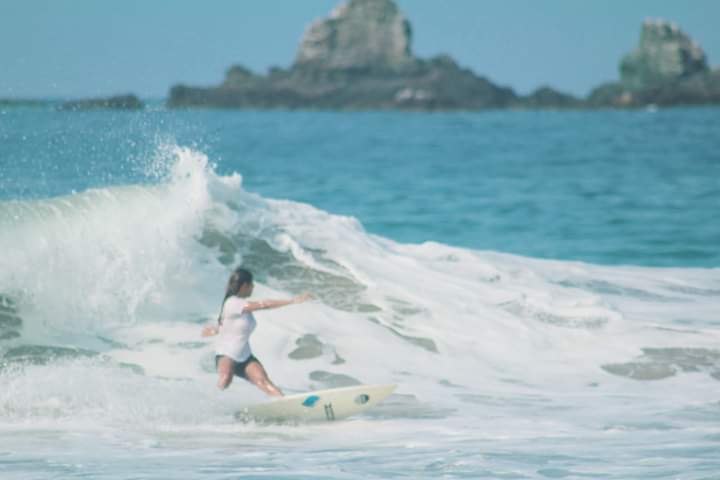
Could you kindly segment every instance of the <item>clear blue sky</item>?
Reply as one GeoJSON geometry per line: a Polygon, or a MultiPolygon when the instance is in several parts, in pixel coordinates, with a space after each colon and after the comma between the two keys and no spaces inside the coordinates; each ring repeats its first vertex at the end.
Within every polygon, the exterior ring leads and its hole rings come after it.
{"type": "MultiPolygon", "coordinates": [[[[230,65],[242,64],[262,73],[271,65],[290,66],[304,30],[314,19],[326,16],[339,0],[0,0],[0,97],[82,97],[132,92],[144,97],[165,97],[172,84],[217,85],[230,65]]],[[[396,0],[413,25],[413,51],[421,58],[447,52],[463,65],[501,85],[509,86],[524,94],[544,84],[578,95],[586,95],[594,85],[617,78],[618,59],[637,45],[642,20],[646,17],[661,17],[675,21],[703,47],[712,66],[720,65],[720,0],[396,0]]]]}

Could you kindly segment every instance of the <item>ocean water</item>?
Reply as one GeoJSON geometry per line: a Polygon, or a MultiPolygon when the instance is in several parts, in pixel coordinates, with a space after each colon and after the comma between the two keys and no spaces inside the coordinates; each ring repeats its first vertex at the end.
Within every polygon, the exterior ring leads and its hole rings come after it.
{"type": "Polygon", "coordinates": [[[497,112],[441,114],[199,111],[166,111],[159,104],[144,112],[61,112],[40,108],[0,109],[0,475],[1,479],[478,478],[719,479],[720,467],[720,109],[708,108],[618,112],[497,112]],[[243,406],[267,400],[242,380],[223,393],[216,390],[212,346],[198,335],[202,326],[215,319],[229,270],[240,263],[255,271],[257,298],[280,298],[306,291],[316,294],[313,302],[261,313],[251,345],[274,381],[289,393],[359,383],[398,383],[397,393],[369,413],[337,423],[260,425],[235,421],[233,413],[243,406]]]}

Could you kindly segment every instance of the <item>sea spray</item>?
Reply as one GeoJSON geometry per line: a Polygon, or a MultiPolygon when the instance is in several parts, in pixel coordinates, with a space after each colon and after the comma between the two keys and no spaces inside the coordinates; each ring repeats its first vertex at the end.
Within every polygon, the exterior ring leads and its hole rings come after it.
{"type": "Polygon", "coordinates": [[[11,255],[3,255],[0,273],[0,291],[14,298],[25,319],[25,335],[81,334],[85,332],[97,332],[138,321],[137,311],[143,304],[165,294],[169,280],[189,276],[192,262],[188,255],[203,227],[205,214],[210,206],[207,184],[207,157],[186,148],[166,147],[168,164],[165,180],[157,185],[132,185],[94,189],[67,196],[42,200],[4,202],[0,207],[3,228],[0,248],[11,255]]]}

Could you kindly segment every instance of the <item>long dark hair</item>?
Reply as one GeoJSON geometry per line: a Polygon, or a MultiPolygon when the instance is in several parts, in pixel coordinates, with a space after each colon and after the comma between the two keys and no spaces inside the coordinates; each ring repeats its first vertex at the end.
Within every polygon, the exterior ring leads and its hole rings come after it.
{"type": "Polygon", "coordinates": [[[222,324],[222,312],[225,301],[231,296],[236,295],[239,290],[244,284],[253,282],[253,275],[249,270],[239,267],[238,266],[233,272],[228,280],[223,300],[218,318],[218,325],[222,324]]]}

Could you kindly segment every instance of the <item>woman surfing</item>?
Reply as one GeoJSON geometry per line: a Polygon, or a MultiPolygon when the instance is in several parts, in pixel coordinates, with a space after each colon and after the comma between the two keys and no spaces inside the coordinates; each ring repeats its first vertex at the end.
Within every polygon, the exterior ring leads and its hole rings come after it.
{"type": "Polygon", "coordinates": [[[249,343],[249,339],[257,324],[253,312],[260,310],[271,309],[304,302],[313,297],[308,293],[285,300],[272,300],[250,301],[254,286],[252,273],[244,268],[236,268],[229,278],[217,326],[205,326],[202,331],[202,337],[217,336],[215,344],[215,359],[218,376],[217,387],[224,391],[231,383],[234,376],[246,379],[270,396],[283,396],[282,392],[269,378],[263,366],[253,354],[249,343]]]}

